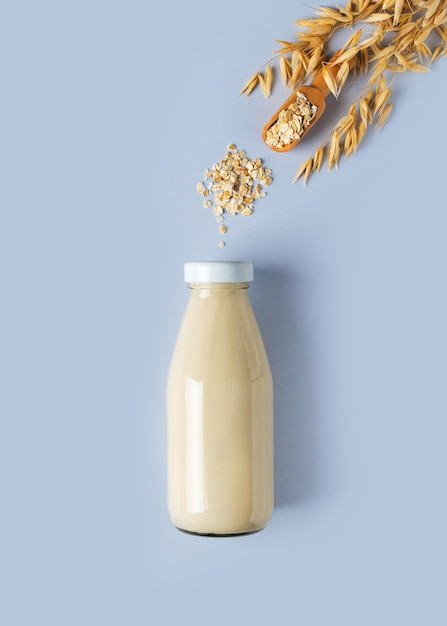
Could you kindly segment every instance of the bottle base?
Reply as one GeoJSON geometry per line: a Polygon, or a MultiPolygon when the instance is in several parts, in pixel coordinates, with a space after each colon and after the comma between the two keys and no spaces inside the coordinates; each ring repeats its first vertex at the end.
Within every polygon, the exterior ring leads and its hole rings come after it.
{"type": "Polygon", "coordinates": [[[245,531],[236,532],[230,533],[214,533],[193,531],[181,528],[182,527],[175,526],[179,531],[190,535],[194,535],[204,537],[234,537],[250,535],[256,534],[264,529],[263,527],[256,529],[245,531]]]}

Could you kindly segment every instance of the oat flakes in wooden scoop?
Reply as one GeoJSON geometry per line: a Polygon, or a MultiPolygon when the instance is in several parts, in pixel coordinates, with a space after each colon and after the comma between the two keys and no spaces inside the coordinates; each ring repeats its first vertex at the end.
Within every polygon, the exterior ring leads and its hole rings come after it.
{"type": "Polygon", "coordinates": [[[311,85],[304,85],[294,89],[293,93],[289,97],[270,119],[263,128],[262,134],[265,144],[277,152],[284,152],[293,148],[315,124],[324,112],[326,104],[326,97],[331,93],[337,95],[345,82],[350,70],[354,64],[354,58],[339,64],[335,63],[342,51],[337,51],[324,68],[319,71],[311,85]]]}

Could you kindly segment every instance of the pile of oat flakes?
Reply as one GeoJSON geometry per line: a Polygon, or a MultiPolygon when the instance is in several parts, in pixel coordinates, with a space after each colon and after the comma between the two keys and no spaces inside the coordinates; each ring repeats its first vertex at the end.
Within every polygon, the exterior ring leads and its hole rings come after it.
{"type": "Polygon", "coordinates": [[[267,145],[271,147],[283,147],[292,143],[296,140],[300,138],[304,131],[311,123],[317,112],[317,107],[311,103],[303,93],[297,91],[295,100],[285,109],[281,110],[277,121],[268,129],[265,140],[267,145]]]}
{"type": "MultiPolygon", "coordinates": [[[[204,180],[197,183],[197,192],[204,196],[203,207],[211,209],[219,225],[219,231],[223,236],[227,231],[227,227],[224,223],[226,214],[233,216],[239,214],[247,217],[253,213],[255,201],[267,195],[262,186],[269,186],[272,182],[272,170],[264,167],[261,158],[250,159],[244,149],[239,151],[233,143],[227,147],[226,155],[219,161],[204,171],[204,180]]],[[[219,244],[220,248],[225,246],[225,241],[221,240],[219,244]]]]}

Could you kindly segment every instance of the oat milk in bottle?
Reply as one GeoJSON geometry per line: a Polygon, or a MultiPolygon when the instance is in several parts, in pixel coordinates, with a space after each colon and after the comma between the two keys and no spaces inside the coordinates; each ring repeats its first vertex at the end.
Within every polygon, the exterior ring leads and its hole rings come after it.
{"type": "Polygon", "coordinates": [[[250,262],[186,262],[184,272],[191,292],[177,340],[169,372],[167,390],[168,440],[168,507],[172,522],[179,529],[199,534],[227,535],[253,532],[264,527],[272,515],[274,499],[273,462],[273,389],[271,372],[265,349],[248,295],[249,284],[253,279],[253,267],[250,262]]]}

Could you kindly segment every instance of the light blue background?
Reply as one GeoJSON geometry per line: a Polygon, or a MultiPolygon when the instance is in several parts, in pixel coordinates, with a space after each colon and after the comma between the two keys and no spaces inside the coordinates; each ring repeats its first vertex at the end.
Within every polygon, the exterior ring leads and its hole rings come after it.
{"type": "Polygon", "coordinates": [[[0,203],[1,341],[0,450],[0,623],[5,626],[140,626],[151,624],[279,624],[366,626],[440,626],[446,624],[446,390],[447,342],[445,165],[447,62],[440,60],[429,74],[399,75],[395,82],[393,116],[380,134],[372,133],[358,151],[336,171],[322,173],[307,185],[290,185],[296,169],[328,131],[340,112],[332,107],[309,142],[287,154],[274,154],[261,142],[260,129],[287,94],[279,83],[269,101],[256,91],[249,99],[238,95],[243,82],[275,51],[275,40],[294,36],[294,19],[311,16],[311,8],[296,2],[177,2],[165,3],[101,1],[43,2],[3,3],[0,30],[0,203]],[[276,510],[270,525],[258,535],[228,539],[201,538],[179,533],[170,523],[165,504],[165,380],[175,339],[188,295],[182,276],[183,262],[197,259],[242,259],[254,262],[257,279],[249,291],[270,357],[276,389],[276,510]],[[232,141],[273,168],[274,182],[252,217],[229,219],[228,246],[221,251],[215,219],[202,207],[195,186],[205,168],[219,159],[232,141]]]}

